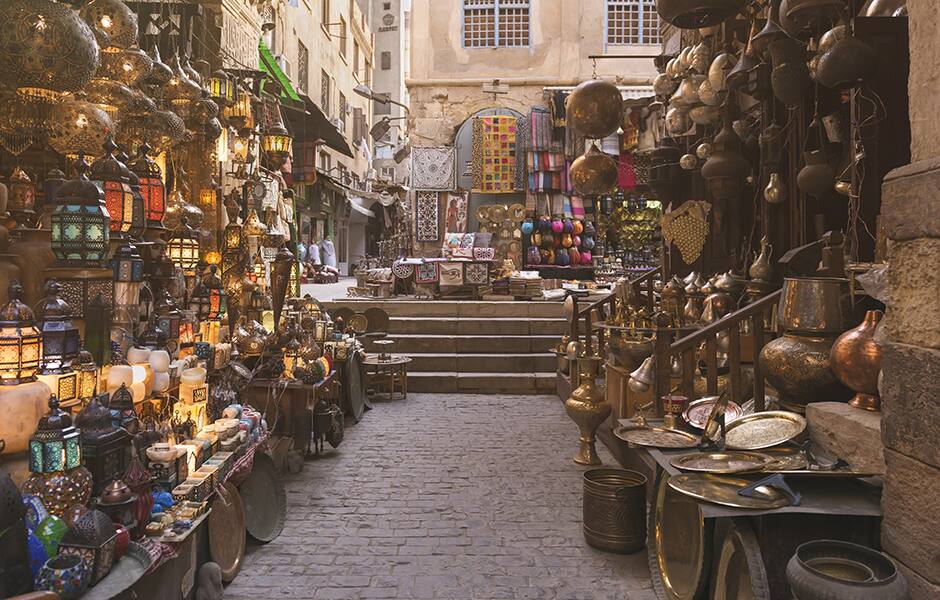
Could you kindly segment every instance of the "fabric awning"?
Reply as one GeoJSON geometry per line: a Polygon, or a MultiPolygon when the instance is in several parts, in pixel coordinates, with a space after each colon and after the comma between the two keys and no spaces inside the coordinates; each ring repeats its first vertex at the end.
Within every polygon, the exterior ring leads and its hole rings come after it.
{"type": "Polygon", "coordinates": [[[375,218],[376,216],[372,210],[363,206],[361,198],[356,197],[349,197],[348,200],[351,208],[349,221],[352,223],[365,223],[371,218],[375,218]]]}
{"type": "Polygon", "coordinates": [[[287,106],[290,110],[283,111],[292,134],[296,139],[322,142],[326,146],[353,159],[354,155],[345,137],[327,117],[323,112],[308,96],[301,94],[301,99],[304,107],[298,109],[291,105],[287,106]]]}
{"type": "Polygon", "coordinates": [[[299,108],[303,107],[304,103],[292,85],[289,78],[278,65],[276,60],[264,41],[260,38],[259,43],[259,68],[278,83],[280,87],[278,97],[286,106],[295,106],[299,108]]]}

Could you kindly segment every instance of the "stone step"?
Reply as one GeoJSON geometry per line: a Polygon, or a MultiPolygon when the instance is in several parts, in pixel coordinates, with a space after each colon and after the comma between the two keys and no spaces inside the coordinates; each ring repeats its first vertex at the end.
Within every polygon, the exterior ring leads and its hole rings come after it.
{"type": "Polygon", "coordinates": [[[361,299],[343,299],[324,303],[327,310],[344,307],[360,312],[372,307],[377,307],[386,311],[390,317],[414,316],[419,317],[456,317],[485,318],[493,317],[542,318],[564,318],[563,302],[547,301],[524,302],[520,301],[475,301],[391,300],[361,299]]]}
{"type": "MultiPolygon", "coordinates": [[[[393,352],[412,355],[422,353],[476,353],[507,354],[544,353],[559,342],[561,336],[555,335],[469,335],[463,336],[415,334],[390,334],[385,338],[396,341],[393,352]]],[[[364,342],[367,351],[378,351],[367,337],[364,342]]]]}
{"type": "Polygon", "coordinates": [[[408,392],[443,393],[495,393],[528,395],[533,394],[554,393],[556,385],[556,373],[466,373],[450,371],[438,372],[408,372],[408,392]]]}
{"type": "Polygon", "coordinates": [[[409,366],[409,372],[434,372],[455,371],[459,373],[472,373],[476,372],[497,373],[546,373],[555,371],[557,363],[555,355],[550,353],[496,354],[423,353],[409,355],[413,361],[409,366]]]}
{"type": "Polygon", "coordinates": [[[506,317],[483,318],[391,317],[389,324],[389,333],[394,334],[462,335],[511,335],[515,336],[530,335],[561,335],[567,330],[567,322],[562,318],[528,318],[506,317]]]}

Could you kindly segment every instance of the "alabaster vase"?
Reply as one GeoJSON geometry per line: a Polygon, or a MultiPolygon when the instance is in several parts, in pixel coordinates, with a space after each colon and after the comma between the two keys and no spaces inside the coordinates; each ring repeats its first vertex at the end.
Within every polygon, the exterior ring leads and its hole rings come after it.
{"type": "Polygon", "coordinates": [[[867,312],[861,324],[838,337],[830,350],[830,358],[832,369],[839,380],[856,393],[850,401],[851,405],[864,410],[876,411],[880,410],[880,399],[878,393],[878,376],[881,370],[881,351],[874,339],[874,335],[883,314],[880,310],[872,310],[867,312]]]}
{"type": "Polygon", "coordinates": [[[581,357],[577,365],[580,376],[580,385],[571,392],[571,396],[565,401],[566,413],[578,426],[580,433],[580,449],[577,455],[573,459],[575,463],[585,465],[598,465],[602,464],[595,447],[596,438],[595,433],[600,424],[611,415],[611,407],[607,402],[604,390],[597,387],[596,380],[602,359],[598,356],[581,357]]]}
{"type": "Polygon", "coordinates": [[[5,452],[12,454],[27,451],[29,443],[29,439],[35,430],[37,421],[48,411],[50,389],[46,384],[39,381],[11,386],[0,386],[0,407],[3,407],[0,416],[0,437],[5,443],[5,452]]]}
{"type": "Polygon", "coordinates": [[[831,367],[830,358],[830,350],[834,341],[834,337],[824,337],[802,336],[788,333],[773,340],[763,347],[759,356],[760,365],[769,383],[778,391],[781,404],[784,408],[801,413],[805,412],[805,407],[809,402],[836,401],[845,402],[851,397],[851,393],[837,378],[831,367]]]}

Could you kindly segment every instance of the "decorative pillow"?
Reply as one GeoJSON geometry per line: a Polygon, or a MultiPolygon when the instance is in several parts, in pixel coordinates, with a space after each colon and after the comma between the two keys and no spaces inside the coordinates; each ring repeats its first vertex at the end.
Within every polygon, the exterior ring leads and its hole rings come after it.
{"type": "Polygon", "coordinates": [[[452,258],[474,258],[474,253],[477,248],[469,248],[460,247],[452,249],[451,254],[452,258]]]}
{"type": "Polygon", "coordinates": [[[475,238],[477,234],[473,233],[464,233],[462,238],[460,242],[460,247],[465,249],[469,249],[475,247],[475,238]]]}
{"type": "Polygon", "coordinates": [[[487,247],[474,247],[473,250],[473,258],[477,260],[495,260],[495,248],[487,247]]]}
{"type": "Polygon", "coordinates": [[[441,285],[463,285],[463,263],[441,263],[439,273],[439,280],[441,285]]]}
{"type": "Polygon", "coordinates": [[[463,233],[449,232],[444,234],[443,248],[449,250],[456,248],[461,247],[464,235],[463,233]]]}
{"type": "Polygon", "coordinates": [[[478,248],[489,248],[492,241],[493,233],[489,232],[480,232],[475,234],[473,247],[478,248]]]}

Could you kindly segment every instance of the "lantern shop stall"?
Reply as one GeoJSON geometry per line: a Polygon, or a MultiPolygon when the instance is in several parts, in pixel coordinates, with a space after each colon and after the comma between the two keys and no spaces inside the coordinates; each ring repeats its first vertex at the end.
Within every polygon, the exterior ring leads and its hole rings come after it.
{"type": "MultiPolygon", "coordinates": [[[[654,235],[645,238],[662,262],[640,272],[608,270],[615,284],[611,293],[595,299],[570,298],[568,332],[558,345],[558,392],[581,434],[574,462],[599,466],[595,445],[599,437],[626,470],[589,470],[585,475],[585,533],[588,543],[612,551],[638,551],[645,545],[658,598],[903,598],[909,582],[895,562],[881,553],[882,477],[889,472],[882,443],[880,322],[888,308],[889,261],[882,224],[881,184],[888,171],[909,161],[910,128],[907,111],[907,16],[875,2],[662,2],[655,7],[667,26],[651,104],[650,147],[637,153],[650,195],[658,202],[654,235]],[[630,505],[613,508],[623,519],[610,519],[594,496],[615,485],[636,491],[630,505]]],[[[567,101],[569,123],[578,90],[617,89],[611,82],[582,82],[567,101]]],[[[609,110],[609,123],[622,119],[622,110],[609,110]]],[[[593,150],[584,159],[602,161],[593,150]]]]}

